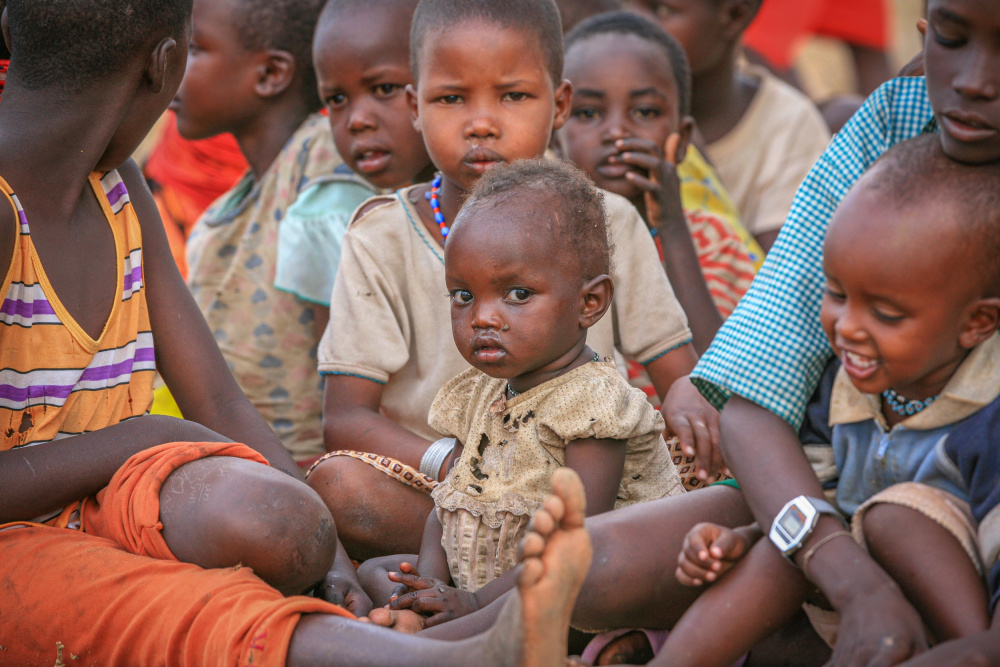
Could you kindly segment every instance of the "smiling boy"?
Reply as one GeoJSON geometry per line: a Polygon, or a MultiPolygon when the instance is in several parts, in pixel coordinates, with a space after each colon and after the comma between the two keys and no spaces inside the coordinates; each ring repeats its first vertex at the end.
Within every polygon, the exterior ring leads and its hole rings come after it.
{"type": "MultiPolygon", "coordinates": [[[[372,452],[371,467],[349,456],[335,456],[316,469],[309,482],[340,512],[345,539],[360,555],[415,552],[431,502],[426,493],[450,466],[449,453],[425,421],[436,390],[466,367],[447,334],[449,315],[444,279],[443,246],[447,231],[469,189],[494,164],[543,155],[553,130],[566,121],[571,97],[571,85],[562,79],[562,33],[557,10],[551,0],[523,0],[511,3],[424,1],[415,14],[411,39],[411,61],[415,83],[410,95],[412,115],[441,178],[368,203],[349,228],[332,304],[339,317],[332,320],[321,345],[319,369],[326,375],[326,447],[372,452]],[[336,508],[346,496],[354,503],[350,510],[336,508]],[[403,477],[411,489],[388,477],[403,477]]],[[[616,249],[613,277],[619,289],[610,314],[591,330],[591,344],[601,357],[613,357],[617,350],[644,363],[661,395],[695,358],[686,321],[659,261],[656,249],[638,212],[623,199],[607,195],[609,224],[616,249]]]]}

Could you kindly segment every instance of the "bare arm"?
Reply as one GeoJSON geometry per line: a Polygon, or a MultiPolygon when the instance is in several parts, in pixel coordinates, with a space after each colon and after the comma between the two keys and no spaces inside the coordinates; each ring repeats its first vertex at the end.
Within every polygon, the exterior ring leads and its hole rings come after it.
{"type": "Polygon", "coordinates": [[[324,443],[328,452],[342,449],[364,451],[390,457],[417,468],[430,443],[380,413],[380,407],[383,385],[367,379],[343,375],[327,375],[326,379],[323,416],[324,428],[324,443]]]}
{"type": "Polygon", "coordinates": [[[238,387],[201,313],[174,263],[158,211],[137,165],[130,160],[120,170],[141,225],[143,240],[144,281],[159,370],[186,418],[256,450],[275,467],[301,480],[301,473],[287,451],[238,387]]]}
{"type": "Polygon", "coordinates": [[[648,363],[644,366],[659,396],[663,399],[667,396],[676,381],[690,374],[697,362],[698,357],[692,345],[683,345],[648,363]]]}

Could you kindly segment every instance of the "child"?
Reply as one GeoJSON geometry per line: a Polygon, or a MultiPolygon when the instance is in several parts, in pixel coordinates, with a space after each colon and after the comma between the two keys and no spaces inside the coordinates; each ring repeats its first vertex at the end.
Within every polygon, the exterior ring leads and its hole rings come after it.
{"type": "MultiPolygon", "coordinates": [[[[516,548],[528,521],[549,491],[549,469],[566,465],[580,474],[588,499],[588,516],[684,491],[663,438],[663,420],[640,391],[629,386],[612,362],[602,361],[587,344],[587,331],[608,311],[613,294],[605,213],[601,196],[586,176],[568,164],[547,160],[524,160],[490,169],[470,193],[450,232],[444,257],[454,339],[463,358],[473,366],[441,387],[430,410],[429,423],[438,432],[457,439],[461,454],[448,476],[432,493],[437,511],[428,518],[416,570],[441,584],[424,593],[464,598],[463,610],[477,609],[494,600],[499,590],[494,586],[486,598],[477,597],[482,587],[506,574],[516,562],[516,548]],[[443,591],[452,581],[455,589],[443,591]]],[[[453,599],[427,626],[459,613],[453,599]]],[[[387,580],[383,574],[377,603],[384,605],[387,580]]],[[[426,595],[422,593],[393,608],[406,608],[426,595]]]]}
{"type": "Polygon", "coordinates": [[[257,0],[199,0],[195,3],[191,61],[174,104],[180,133],[191,140],[231,131],[251,166],[245,177],[206,211],[188,238],[189,286],[241,388],[294,457],[304,464],[323,452],[321,416],[322,389],[315,376],[315,349],[326,321],[330,284],[312,280],[337,252],[339,222],[341,234],[352,211],[374,192],[351,175],[336,177],[333,172],[339,163],[327,120],[317,113],[320,107],[311,55],[311,42],[322,0],[290,0],[277,5],[257,0]]]}
{"type": "Polygon", "coordinates": [[[604,189],[626,197],[634,204],[662,243],[667,273],[691,324],[696,346],[705,350],[722,321],[719,315],[727,316],[748,288],[754,276],[754,264],[739,235],[723,220],[706,211],[682,207],[676,164],[683,163],[694,125],[688,115],[690,80],[683,51],[676,42],[658,26],[634,14],[622,12],[593,17],[578,26],[567,38],[566,74],[575,87],[572,111],[566,125],[558,133],[563,154],[580,166],[604,189]],[[664,156],[664,146],[671,145],[673,154],[664,156]]]}
{"type": "Polygon", "coordinates": [[[707,153],[737,205],[744,224],[766,250],[770,249],[788,213],[797,188],[828,143],[829,133],[819,112],[804,95],[762,68],[742,68],[737,64],[740,36],[753,19],[762,0],[634,0],[634,5],[655,19],[680,42],[686,51],[693,75],[692,114],[707,144],[707,153]]]}
{"type": "MultiPolygon", "coordinates": [[[[497,163],[542,156],[554,128],[561,126],[569,112],[570,83],[562,81],[562,31],[553,0],[526,0],[510,3],[427,0],[419,6],[412,22],[411,55],[415,84],[410,96],[411,108],[430,155],[441,172],[439,180],[370,202],[359,211],[347,234],[331,306],[335,313],[321,344],[319,370],[326,375],[327,448],[372,451],[371,458],[356,454],[334,456],[316,469],[309,482],[341,513],[338,526],[355,556],[416,552],[431,501],[426,495],[450,464],[448,445],[427,425],[429,405],[442,385],[465,368],[451,341],[440,335],[449,318],[444,293],[443,238],[460,205],[481,174],[497,163]],[[338,499],[352,497],[350,511],[338,499]]],[[[609,195],[606,200],[611,234],[616,251],[613,262],[617,294],[609,316],[590,331],[590,346],[604,358],[618,350],[644,363],[660,395],[695,362],[686,321],[657,258],[656,249],[637,211],[623,199],[609,195]]]]}
{"type": "MultiPolygon", "coordinates": [[[[936,136],[924,136],[893,147],[851,190],[832,220],[823,251],[827,283],[821,314],[823,326],[842,364],[831,398],[832,445],[839,477],[836,488],[836,507],[851,520],[852,535],[881,565],[916,608],[935,641],[942,642],[985,630],[989,624],[981,548],[968,506],[981,444],[953,444],[950,433],[1000,395],[996,372],[1000,358],[1000,271],[993,260],[998,250],[998,166],[968,167],[947,159],[936,136]]],[[[846,533],[823,526],[802,547],[801,574],[789,567],[768,539],[758,542],[741,566],[700,599],[666,641],[664,656],[682,648],[692,665],[731,660],[775,629],[808,591],[811,558],[846,533]],[[713,642],[710,653],[691,656],[690,646],[699,644],[705,618],[723,629],[727,642],[713,642]],[[752,618],[744,612],[752,597],[756,611],[752,618]],[[722,609],[741,609],[739,615],[726,618],[722,609]]],[[[691,586],[716,581],[762,535],[758,529],[731,530],[706,524],[689,533],[676,576],[691,586]]],[[[811,609],[814,624],[831,646],[835,643],[837,616],[811,609]]]]}

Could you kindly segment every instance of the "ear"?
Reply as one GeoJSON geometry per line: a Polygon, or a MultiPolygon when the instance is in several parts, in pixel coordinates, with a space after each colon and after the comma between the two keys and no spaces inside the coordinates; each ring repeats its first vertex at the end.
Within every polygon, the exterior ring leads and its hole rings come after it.
{"type": "Polygon", "coordinates": [[[722,34],[726,41],[736,41],[752,22],[756,14],[752,0],[727,0],[721,9],[723,13],[722,34]]]}
{"type": "Polygon", "coordinates": [[[158,43],[150,55],[145,72],[146,77],[150,83],[153,94],[159,94],[163,89],[166,83],[167,76],[170,58],[172,54],[177,47],[176,41],[172,38],[165,38],[158,43]]]}
{"type": "Polygon", "coordinates": [[[678,137],[673,151],[673,155],[665,155],[666,160],[676,166],[680,164],[685,160],[694,130],[694,119],[689,116],[682,116],[675,134],[678,137]]]}
{"type": "Polygon", "coordinates": [[[413,84],[408,84],[405,89],[408,104],[410,109],[411,121],[414,128],[418,133],[422,133],[419,117],[419,112],[418,95],[413,84]]]}
{"type": "Polygon", "coordinates": [[[982,298],[972,304],[959,335],[959,345],[964,349],[971,349],[984,342],[997,332],[1000,327],[1000,298],[982,298]]]}
{"type": "Polygon", "coordinates": [[[614,295],[614,284],[608,275],[602,274],[584,284],[580,293],[581,300],[580,323],[581,328],[588,329],[598,322],[604,315],[610,306],[614,295]]]}
{"type": "Polygon", "coordinates": [[[568,119],[571,110],[572,102],[572,85],[569,80],[563,80],[555,91],[555,110],[553,126],[553,130],[561,129],[568,119]]]}
{"type": "Polygon", "coordinates": [[[275,97],[286,91],[293,83],[297,70],[295,58],[290,52],[279,50],[263,51],[254,88],[255,93],[262,98],[275,97]]]}

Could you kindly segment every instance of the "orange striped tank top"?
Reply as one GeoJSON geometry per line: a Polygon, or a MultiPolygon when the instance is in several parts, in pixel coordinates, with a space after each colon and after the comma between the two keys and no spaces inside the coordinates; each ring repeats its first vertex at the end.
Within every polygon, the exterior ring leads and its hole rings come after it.
{"type": "Polygon", "coordinates": [[[0,189],[15,209],[19,225],[11,265],[0,287],[4,299],[0,308],[0,451],[54,440],[100,429],[146,413],[151,403],[155,366],[153,342],[144,289],[140,226],[125,186],[116,170],[103,175],[91,174],[89,180],[113,233],[118,266],[116,300],[101,336],[95,341],[80,327],[61,304],[46,275],[31,239],[29,220],[7,183],[0,178],[0,189]]]}

